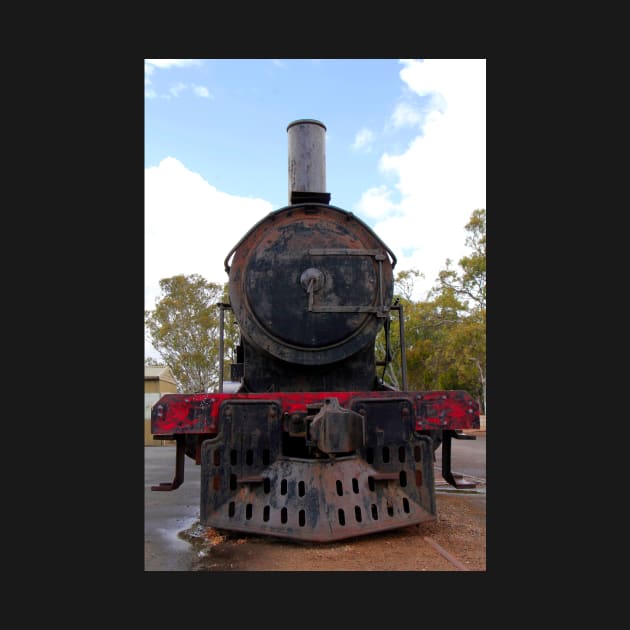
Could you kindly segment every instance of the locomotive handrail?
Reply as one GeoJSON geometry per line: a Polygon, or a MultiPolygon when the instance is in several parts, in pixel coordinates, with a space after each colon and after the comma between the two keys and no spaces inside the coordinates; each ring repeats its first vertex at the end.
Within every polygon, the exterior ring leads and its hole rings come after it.
{"type": "MultiPolygon", "coordinates": [[[[308,204],[301,203],[289,205],[271,212],[257,222],[238,242],[228,253],[224,261],[224,270],[229,274],[231,267],[229,261],[241,244],[247,239],[250,234],[266,221],[279,213],[293,208],[309,206],[318,206],[322,204],[308,204]]],[[[369,226],[353,213],[332,205],[326,204],[326,208],[331,208],[344,214],[349,218],[354,218],[359,224],[363,226],[366,230],[385,250],[389,256],[393,270],[397,262],[397,258],[391,250],[378,236],[369,226]]]]}

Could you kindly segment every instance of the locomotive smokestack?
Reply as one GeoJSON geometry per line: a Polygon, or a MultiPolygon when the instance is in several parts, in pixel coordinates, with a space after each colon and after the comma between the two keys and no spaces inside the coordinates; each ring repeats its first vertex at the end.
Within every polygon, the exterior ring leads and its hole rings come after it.
{"type": "Polygon", "coordinates": [[[288,144],[289,204],[302,202],[329,203],[331,194],[324,192],[326,188],[325,139],[326,127],[320,121],[309,119],[301,119],[290,123],[287,128],[288,136],[288,144]]]}

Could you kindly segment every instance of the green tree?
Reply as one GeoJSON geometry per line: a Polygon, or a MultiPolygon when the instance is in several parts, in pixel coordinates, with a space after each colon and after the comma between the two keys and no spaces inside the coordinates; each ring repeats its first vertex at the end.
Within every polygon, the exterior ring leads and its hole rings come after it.
{"type": "MultiPolygon", "coordinates": [[[[454,379],[447,376],[454,371],[443,351],[450,330],[461,322],[465,307],[458,299],[453,291],[445,291],[441,294],[435,294],[433,300],[416,302],[412,300],[414,279],[423,275],[414,269],[398,272],[395,281],[395,300],[402,307],[405,338],[408,389],[421,390],[449,388],[454,379]]],[[[383,380],[397,388],[402,387],[402,374],[400,352],[400,326],[397,314],[394,310],[390,315],[391,323],[391,363],[383,370],[383,380]]],[[[384,331],[378,335],[376,349],[378,358],[385,358],[385,339],[384,331]]]]}
{"type": "MultiPolygon", "coordinates": [[[[217,303],[226,301],[226,285],[208,282],[197,273],[189,276],[179,275],[160,280],[161,297],[153,311],[145,311],[145,324],[153,346],[171,369],[178,383],[178,390],[182,393],[192,393],[216,390],[219,382],[219,363],[219,310],[217,303]]],[[[234,320],[226,316],[225,337],[226,357],[233,355],[235,342],[238,334],[234,320]]]]}
{"type": "MultiPolygon", "coordinates": [[[[469,233],[465,244],[473,250],[459,261],[461,272],[451,268],[451,261],[447,259],[446,269],[440,272],[436,285],[429,293],[425,301],[412,301],[414,279],[421,275],[416,269],[398,272],[395,281],[395,298],[403,308],[408,388],[412,390],[463,389],[480,401],[485,413],[486,317],[486,262],[485,209],[474,210],[466,229],[469,233]]],[[[397,323],[397,312],[390,313],[391,325],[391,362],[383,371],[383,380],[397,388],[402,386],[399,327],[397,323]]],[[[385,358],[386,348],[384,331],[380,332],[376,341],[377,360],[385,358]]]]}
{"type": "Polygon", "coordinates": [[[436,286],[429,295],[438,301],[455,297],[461,301],[462,309],[459,313],[460,321],[457,326],[449,330],[443,341],[441,351],[450,368],[441,378],[445,379],[449,373],[462,389],[466,389],[481,401],[483,412],[487,414],[486,403],[486,209],[476,209],[465,227],[468,233],[465,244],[472,249],[472,253],[459,259],[460,272],[451,268],[452,261],[446,259],[446,269],[439,273],[436,286]]]}
{"type": "Polygon", "coordinates": [[[411,303],[415,285],[415,280],[418,278],[425,278],[424,274],[413,268],[414,269],[400,271],[396,274],[394,286],[395,295],[409,303],[411,303]]]}
{"type": "Polygon", "coordinates": [[[440,293],[446,289],[450,289],[467,304],[472,301],[471,308],[486,309],[486,209],[476,209],[465,227],[469,234],[466,239],[466,245],[472,249],[471,254],[460,259],[459,263],[461,274],[449,267],[452,263],[451,259],[446,259],[446,269],[440,272],[438,278],[439,285],[436,292],[440,293]]]}
{"type": "Polygon", "coordinates": [[[453,329],[457,327],[462,320],[462,306],[453,293],[446,292],[434,299],[416,303],[409,308],[409,320],[406,324],[406,336],[408,340],[408,359],[409,380],[415,389],[455,389],[460,388],[454,383],[452,366],[444,352],[446,340],[453,329]]]}

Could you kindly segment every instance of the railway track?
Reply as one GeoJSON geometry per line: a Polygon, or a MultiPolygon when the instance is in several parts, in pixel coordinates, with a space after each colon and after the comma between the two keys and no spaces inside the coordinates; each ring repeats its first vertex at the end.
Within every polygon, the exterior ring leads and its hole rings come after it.
{"type": "MultiPolygon", "coordinates": [[[[455,488],[444,479],[441,474],[441,468],[437,465],[434,469],[435,477],[435,485],[436,493],[441,494],[486,494],[486,478],[474,476],[453,471],[453,476],[464,485],[469,484],[472,486],[470,487],[455,488]]],[[[423,536],[423,540],[438,554],[449,562],[456,570],[465,571],[471,570],[454,554],[446,549],[429,536],[423,536]]]]}
{"type": "Polygon", "coordinates": [[[455,567],[459,570],[464,571],[469,571],[470,569],[464,565],[461,561],[428,536],[424,536],[423,540],[430,546],[439,554],[448,561],[455,567]]]}

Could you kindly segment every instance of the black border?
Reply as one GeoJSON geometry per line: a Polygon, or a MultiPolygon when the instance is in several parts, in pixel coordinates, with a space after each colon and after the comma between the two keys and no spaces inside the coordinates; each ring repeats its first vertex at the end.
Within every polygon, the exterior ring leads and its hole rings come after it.
{"type": "MultiPolygon", "coordinates": [[[[203,579],[189,577],[163,578],[144,570],[143,545],[143,432],[135,410],[142,408],[143,318],[144,96],[143,57],[162,56],[152,51],[141,57],[118,59],[99,85],[77,88],[71,108],[59,124],[75,130],[65,148],[73,169],[71,185],[77,202],[75,218],[66,220],[62,207],[58,216],[74,236],[57,242],[72,245],[72,255],[65,260],[74,301],[59,318],[66,324],[62,335],[81,349],[66,362],[67,387],[79,408],[71,435],[64,439],[66,479],[82,477],[81,486],[88,495],[75,512],[88,529],[80,544],[87,548],[98,538],[99,569],[121,576],[143,572],[152,589],[168,584],[159,580],[186,579],[188,588],[197,583],[216,605],[226,595],[232,602],[246,592],[254,610],[271,604],[262,594],[289,592],[295,587],[295,574],[267,573],[212,574],[203,579]]],[[[522,289],[531,286],[531,275],[544,271],[540,263],[524,269],[521,253],[530,249],[523,223],[534,211],[527,196],[522,196],[522,173],[526,160],[519,155],[518,132],[525,119],[520,106],[522,87],[517,70],[504,60],[488,60],[488,95],[488,187],[493,204],[488,214],[489,269],[488,278],[488,400],[491,407],[488,459],[488,546],[487,569],[487,576],[515,572],[515,559],[526,563],[534,544],[527,528],[539,499],[523,496],[522,491],[531,487],[531,445],[526,428],[534,426],[532,414],[532,372],[540,358],[531,356],[530,341],[534,341],[523,318],[533,300],[522,289]]],[[[351,577],[354,592],[383,592],[383,599],[414,602],[428,586],[438,588],[444,598],[453,582],[452,574],[334,574],[299,574],[300,587],[344,588],[351,577]]],[[[313,43],[289,55],[270,50],[266,57],[332,57],[321,53],[321,42],[313,43]]],[[[241,57],[236,42],[214,56],[220,58],[241,57]]],[[[395,57],[423,57],[412,45],[408,55],[403,45],[395,57]]],[[[379,58],[379,54],[362,55],[345,53],[333,57],[350,58],[379,58]]],[[[178,594],[170,592],[168,605],[177,604],[178,594]]],[[[472,52],[462,57],[486,57],[485,53],[472,52]]],[[[353,610],[361,611],[361,601],[356,601],[353,610]]],[[[456,582],[459,586],[472,584],[469,580],[456,582]]],[[[63,178],[64,165],[55,172],[63,178]]]]}

